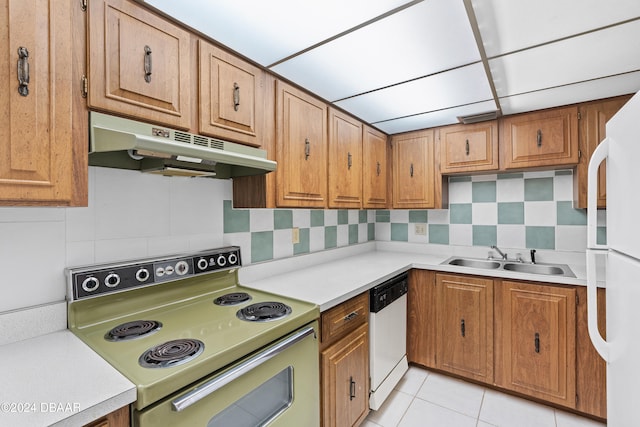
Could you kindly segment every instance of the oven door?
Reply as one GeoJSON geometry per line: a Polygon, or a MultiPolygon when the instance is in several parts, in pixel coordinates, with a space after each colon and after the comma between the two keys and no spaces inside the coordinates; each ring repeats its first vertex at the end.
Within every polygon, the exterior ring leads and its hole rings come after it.
{"type": "Polygon", "coordinates": [[[226,370],[206,378],[190,387],[185,391],[177,393],[142,411],[133,411],[133,425],[139,427],[189,426],[202,427],[254,427],[267,425],[271,427],[306,426],[319,426],[319,359],[316,321],[238,362],[226,370]]]}

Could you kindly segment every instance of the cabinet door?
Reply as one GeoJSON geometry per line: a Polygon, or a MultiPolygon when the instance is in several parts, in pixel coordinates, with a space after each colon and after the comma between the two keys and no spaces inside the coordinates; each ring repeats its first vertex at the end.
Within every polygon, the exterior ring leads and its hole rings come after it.
{"type": "Polygon", "coordinates": [[[80,89],[79,85],[74,87],[77,57],[72,50],[75,43],[73,39],[72,8],[80,6],[74,3],[43,0],[12,0],[3,2],[0,8],[0,21],[3,31],[0,41],[0,48],[5,54],[0,70],[0,81],[4,85],[0,102],[0,205],[66,205],[86,203],[87,159],[85,127],[79,123],[80,132],[76,132],[73,127],[74,95],[80,89]],[[19,82],[18,69],[23,69],[23,86],[19,82]],[[75,187],[84,189],[83,194],[74,194],[75,187]],[[74,158],[74,144],[80,148],[74,158]]]}
{"type": "Polygon", "coordinates": [[[258,126],[262,120],[256,116],[262,111],[263,71],[220,49],[200,39],[199,44],[199,67],[200,71],[199,78],[200,111],[199,130],[203,134],[226,139],[250,145],[257,146],[261,145],[258,126]]]}
{"type": "Polygon", "coordinates": [[[575,376],[576,300],[575,289],[566,287],[555,287],[515,282],[503,281],[500,305],[495,307],[501,333],[501,340],[498,344],[502,354],[501,377],[497,382],[500,386],[538,398],[570,407],[575,406],[576,380],[575,376]]]}
{"type": "Polygon", "coordinates": [[[88,103],[91,107],[188,130],[191,126],[190,105],[191,75],[190,34],[132,2],[124,0],[90,0],[89,5],[89,81],[88,103]]]}
{"type": "MultiPolygon", "coordinates": [[[[581,412],[605,419],[607,418],[606,372],[607,368],[606,363],[597,352],[591,341],[588,331],[587,304],[587,292],[585,287],[577,287],[576,291],[578,296],[578,301],[576,317],[576,409],[581,412]]],[[[599,288],[597,294],[597,304],[598,328],[602,336],[606,339],[606,289],[599,288]]]]}
{"type": "Polygon", "coordinates": [[[436,338],[437,334],[436,323],[436,298],[435,275],[434,271],[413,269],[409,271],[407,302],[407,353],[408,361],[427,367],[436,367],[436,338]]]}
{"type": "Polygon", "coordinates": [[[327,203],[327,106],[321,101],[285,83],[277,81],[276,135],[277,157],[278,169],[276,175],[276,183],[277,203],[279,207],[326,207],[327,203]]]}
{"type": "Polygon", "coordinates": [[[387,138],[385,134],[374,129],[368,126],[364,126],[363,131],[363,207],[366,209],[384,209],[388,207],[388,161],[387,138]]]}
{"type": "Polygon", "coordinates": [[[321,353],[322,362],[323,392],[323,426],[347,427],[359,425],[368,413],[369,385],[368,381],[369,372],[368,322],[321,353]]]}
{"type": "Polygon", "coordinates": [[[513,169],[533,167],[560,166],[570,166],[578,163],[578,138],[577,107],[569,107],[517,115],[504,118],[501,123],[501,141],[504,151],[504,160],[503,164],[505,169],[513,169]]]}
{"type": "Polygon", "coordinates": [[[435,173],[434,150],[434,137],[433,130],[413,132],[392,137],[393,163],[393,207],[402,209],[419,208],[435,208],[435,173]]]}
{"type": "Polygon", "coordinates": [[[329,112],[329,160],[328,164],[329,196],[329,208],[342,208],[361,209],[362,203],[362,123],[349,116],[331,108],[329,112]]]}
{"type": "Polygon", "coordinates": [[[439,129],[440,159],[442,173],[452,173],[497,170],[499,166],[498,157],[498,131],[497,120],[477,124],[449,126],[439,129]]]}
{"type": "MultiPolygon", "coordinates": [[[[574,208],[587,208],[587,186],[588,164],[592,154],[596,147],[606,136],[606,123],[628,100],[631,96],[624,96],[603,101],[584,104],[579,107],[579,144],[581,155],[576,171],[573,176],[574,182],[574,208]]],[[[600,167],[598,173],[598,195],[597,206],[600,208],[606,208],[606,165],[604,162],[600,167]]]]}
{"type": "Polygon", "coordinates": [[[112,412],[101,418],[84,426],[85,427],[130,427],[130,422],[129,415],[130,413],[129,406],[125,406],[116,411],[112,412]]]}
{"type": "Polygon", "coordinates": [[[436,274],[437,310],[437,368],[488,383],[493,383],[493,281],[489,279],[474,278],[454,275],[436,274]]]}

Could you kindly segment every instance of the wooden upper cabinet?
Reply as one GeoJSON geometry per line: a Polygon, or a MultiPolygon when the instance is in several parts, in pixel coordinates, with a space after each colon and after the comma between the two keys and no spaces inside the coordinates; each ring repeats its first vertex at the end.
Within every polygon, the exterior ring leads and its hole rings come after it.
{"type": "Polygon", "coordinates": [[[262,95],[264,88],[264,71],[200,39],[199,44],[199,93],[200,105],[199,128],[200,133],[255,146],[261,146],[260,131],[262,108],[262,95]]]}
{"type": "MultiPolygon", "coordinates": [[[[587,202],[588,166],[592,153],[600,142],[606,138],[606,122],[630,99],[630,95],[600,101],[583,104],[579,106],[579,145],[581,154],[579,162],[573,177],[574,181],[574,208],[587,208],[587,202]]],[[[597,207],[602,208],[606,208],[606,165],[604,162],[600,167],[598,173],[598,192],[597,207]]]]}
{"type": "Polygon", "coordinates": [[[3,30],[0,39],[0,48],[5,55],[0,68],[0,80],[3,88],[0,103],[0,205],[87,205],[87,144],[86,113],[76,116],[80,123],[74,124],[76,94],[80,97],[80,73],[76,74],[81,56],[75,54],[74,49],[84,47],[84,24],[73,19],[80,5],[73,2],[46,0],[8,0],[0,5],[0,20],[3,30]],[[19,83],[20,75],[24,84],[19,83]]]}
{"type": "Polygon", "coordinates": [[[363,207],[366,209],[384,209],[388,207],[388,162],[387,135],[370,127],[365,125],[363,128],[363,207]]]}
{"type": "Polygon", "coordinates": [[[88,102],[90,107],[182,129],[189,129],[191,125],[191,80],[193,64],[190,52],[190,34],[138,5],[126,0],[90,0],[89,5],[89,83],[88,102]]]}
{"type": "Polygon", "coordinates": [[[435,181],[434,134],[434,130],[427,130],[392,136],[393,168],[393,207],[402,209],[421,208],[436,208],[435,191],[435,181]]]}
{"type": "Polygon", "coordinates": [[[329,151],[328,174],[329,187],[328,191],[330,208],[345,208],[358,209],[362,208],[362,166],[363,138],[361,122],[337,110],[329,108],[329,151]]]}
{"type": "Polygon", "coordinates": [[[327,207],[327,107],[324,102],[296,88],[281,81],[277,81],[276,90],[276,153],[278,168],[276,175],[276,202],[278,207],[327,207]]]}
{"type": "Polygon", "coordinates": [[[560,108],[505,117],[501,121],[501,127],[500,134],[503,153],[503,169],[515,169],[535,167],[571,166],[578,163],[578,113],[576,105],[570,107],[560,108]]]}
{"type": "Polygon", "coordinates": [[[436,274],[437,312],[437,330],[436,334],[437,346],[437,368],[487,383],[492,383],[494,366],[493,355],[493,281],[489,279],[476,278],[464,276],[436,274]]]}
{"type": "Polygon", "coordinates": [[[496,120],[476,124],[447,126],[439,129],[440,159],[441,173],[446,174],[464,172],[487,171],[499,169],[498,138],[498,125],[496,120]]]}
{"type": "Polygon", "coordinates": [[[502,281],[501,294],[495,310],[501,338],[495,347],[501,350],[501,362],[497,368],[496,381],[497,385],[538,398],[570,407],[575,407],[576,380],[575,355],[576,335],[576,292],[574,288],[548,286],[516,282],[502,281]]]}

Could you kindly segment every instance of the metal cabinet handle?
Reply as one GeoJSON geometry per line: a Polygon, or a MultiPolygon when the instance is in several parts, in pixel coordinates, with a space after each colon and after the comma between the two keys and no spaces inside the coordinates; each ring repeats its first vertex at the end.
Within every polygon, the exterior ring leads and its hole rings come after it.
{"type": "Polygon", "coordinates": [[[465,330],[466,332],[465,324],[465,320],[463,319],[462,318],[460,324],[461,336],[464,337],[465,337],[465,330]]]}
{"type": "Polygon", "coordinates": [[[538,129],[537,132],[537,146],[540,147],[542,146],[542,133],[541,129],[538,129]]]}
{"type": "Polygon", "coordinates": [[[234,111],[238,111],[240,104],[240,89],[239,85],[235,82],[234,81],[233,93],[234,111]]]}
{"type": "Polygon", "coordinates": [[[18,50],[17,73],[17,77],[19,82],[18,91],[21,96],[28,96],[29,92],[28,84],[30,79],[29,66],[28,60],[29,54],[27,48],[23,47],[19,47],[18,50]]]}
{"type": "Polygon", "coordinates": [[[172,410],[178,412],[182,411],[228,384],[266,362],[302,340],[310,335],[315,335],[315,329],[310,326],[295,333],[287,337],[228,371],[213,378],[209,381],[172,401],[172,410]]]}
{"type": "Polygon", "coordinates": [[[377,176],[380,176],[381,172],[381,169],[380,162],[377,162],[376,171],[377,176]]]}
{"type": "Polygon", "coordinates": [[[358,316],[358,312],[356,311],[354,311],[344,317],[344,321],[350,321],[354,319],[354,318],[358,316]]]}
{"type": "Polygon", "coordinates": [[[412,162],[410,165],[410,177],[413,177],[414,173],[414,169],[413,164],[412,162]]]}
{"type": "Polygon", "coordinates": [[[352,166],[352,155],[349,151],[348,153],[348,169],[350,170],[352,166]]]}
{"type": "Polygon", "coordinates": [[[535,333],[534,344],[536,353],[540,353],[540,340],[539,333],[535,333]]]}
{"type": "Polygon", "coordinates": [[[355,393],[356,387],[355,388],[356,384],[355,381],[354,381],[352,376],[350,376],[350,401],[351,401],[356,397],[355,393]]]}
{"type": "Polygon", "coordinates": [[[467,157],[470,153],[470,149],[469,140],[467,139],[465,143],[465,150],[467,157]]]}
{"type": "Polygon", "coordinates": [[[151,82],[152,68],[152,52],[151,48],[147,45],[145,45],[144,48],[145,55],[144,58],[144,65],[145,77],[144,77],[146,82],[149,83],[151,82]]]}
{"type": "Polygon", "coordinates": [[[308,159],[310,155],[310,142],[308,138],[306,138],[305,141],[305,160],[309,160],[308,159]]]}

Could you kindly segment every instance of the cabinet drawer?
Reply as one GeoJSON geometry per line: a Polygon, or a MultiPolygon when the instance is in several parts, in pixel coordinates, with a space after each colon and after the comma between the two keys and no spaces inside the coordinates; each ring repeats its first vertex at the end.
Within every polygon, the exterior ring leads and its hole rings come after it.
{"type": "Polygon", "coordinates": [[[329,310],[322,314],[321,319],[321,341],[325,344],[353,330],[362,324],[367,322],[369,310],[368,309],[368,291],[362,294],[349,300],[344,303],[329,310]]]}

